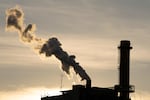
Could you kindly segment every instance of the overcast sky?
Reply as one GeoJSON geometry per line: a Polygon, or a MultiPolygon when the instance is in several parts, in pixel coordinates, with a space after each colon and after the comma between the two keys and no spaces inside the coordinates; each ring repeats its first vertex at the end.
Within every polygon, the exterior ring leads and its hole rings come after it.
{"type": "MultiPolygon", "coordinates": [[[[119,46],[121,40],[130,40],[133,48],[131,51],[131,84],[135,85],[137,91],[136,93],[141,95],[144,100],[148,100],[148,97],[150,97],[150,86],[149,88],[150,81],[148,77],[150,76],[150,53],[149,55],[150,47],[149,45],[150,41],[150,1],[148,0],[23,0],[13,0],[9,1],[5,0],[0,0],[0,93],[4,95],[1,99],[6,100],[4,93],[8,91],[18,91],[23,89],[44,87],[45,88],[60,88],[60,83],[62,71],[60,69],[60,62],[54,57],[44,58],[38,55],[29,47],[20,42],[17,32],[5,32],[5,23],[6,17],[5,10],[19,5],[25,13],[25,24],[36,23],[37,29],[36,33],[38,37],[41,37],[47,39],[51,37],[57,37],[62,44],[62,48],[70,54],[76,55],[76,59],[86,71],[92,79],[92,85],[99,87],[112,87],[118,83],[118,73],[119,55],[117,47],[119,46]]],[[[71,88],[73,80],[68,80],[66,75],[63,78],[63,88],[71,88]]],[[[39,88],[35,91],[41,91],[39,88]]]]}

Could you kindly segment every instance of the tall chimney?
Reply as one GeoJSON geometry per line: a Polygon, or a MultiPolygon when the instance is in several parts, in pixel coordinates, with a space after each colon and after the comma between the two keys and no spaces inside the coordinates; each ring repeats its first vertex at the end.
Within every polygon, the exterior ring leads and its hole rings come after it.
{"type": "Polygon", "coordinates": [[[119,70],[120,68],[119,77],[119,86],[120,90],[119,88],[120,95],[119,100],[131,100],[129,96],[130,91],[131,93],[130,87],[131,89],[130,82],[130,67],[129,69],[130,61],[130,49],[132,49],[132,47],[130,47],[130,41],[126,40],[122,40],[120,43],[120,47],[118,47],[120,51],[120,63],[119,70]]]}

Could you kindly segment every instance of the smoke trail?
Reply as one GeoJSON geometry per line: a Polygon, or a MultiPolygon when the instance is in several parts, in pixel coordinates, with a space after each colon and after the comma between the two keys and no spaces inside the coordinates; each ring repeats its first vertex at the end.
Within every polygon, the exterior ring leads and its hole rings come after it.
{"type": "Polygon", "coordinates": [[[12,30],[16,30],[22,32],[23,22],[24,18],[24,14],[21,9],[16,6],[15,8],[10,9],[6,11],[7,18],[6,22],[7,20],[7,29],[10,30],[8,29],[12,30]]]}
{"type": "Polygon", "coordinates": [[[19,34],[21,40],[25,43],[27,43],[32,46],[39,51],[39,55],[40,54],[44,53],[46,57],[53,55],[58,59],[61,61],[62,66],[62,70],[66,72],[69,76],[70,74],[70,68],[72,67],[76,73],[77,74],[79,74],[82,79],[82,80],[86,80],[88,85],[92,84],[91,83],[90,77],[87,74],[84,69],[80,66],[78,62],[75,61],[75,57],[74,55],[70,55],[65,51],[61,48],[61,44],[58,40],[57,38],[53,37],[48,40],[49,41],[44,41],[44,39],[38,38],[34,33],[36,28],[35,25],[31,24],[29,24],[25,29],[24,24],[24,14],[21,8],[17,7],[9,9],[6,12],[6,29],[10,31],[17,31],[19,34]]]}
{"type": "Polygon", "coordinates": [[[6,31],[17,31],[20,37],[20,40],[24,43],[28,44],[29,45],[33,48],[39,50],[40,50],[41,47],[45,41],[43,40],[45,39],[39,38],[35,35],[36,26],[33,24],[31,24],[27,25],[26,29],[25,27],[26,26],[24,23],[24,14],[22,10],[22,9],[17,6],[16,7],[6,10],[6,31]]]}
{"type": "Polygon", "coordinates": [[[79,64],[79,63],[75,61],[75,57],[74,55],[70,55],[65,51],[61,48],[61,44],[58,40],[57,38],[53,37],[54,38],[50,38],[46,43],[44,43],[40,51],[40,55],[41,53],[45,53],[45,56],[50,57],[48,56],[54,55],[55,57],[61,61],[62,65],[62,70],[64,71],[68,74],[70,74],[70,68],[72,67],[76,73],[76,74],[80,74],[78,75],[80,76],[82,80],[86,80],[87,82],[86,86],[89,87],[91,87],[91,80],[87,73],[85,71],[79,64]]]}

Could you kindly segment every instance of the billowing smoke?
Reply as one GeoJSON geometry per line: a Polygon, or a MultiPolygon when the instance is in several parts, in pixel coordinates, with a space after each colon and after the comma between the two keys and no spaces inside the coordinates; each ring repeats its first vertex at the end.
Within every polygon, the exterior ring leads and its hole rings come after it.
{"type": "Polygon", "coordinates": [[[19,9],[15,8],[14,9],[10,9],[6,11],[7,17],[7,28],[13,28],[21,32],[22,32],[23,25],[24,15],[21,9],[17,8],[19,9]]]}
{"type": "Polygon", "coordinates": [[[70,74],[69,70],[71,66],[73,67],[75,72],[81,76],[82,80],[87,79],[89,80],[90,79],[89,77],[79,64],[79,63],[75,61],[75,56],[73,55],[68,55],[68,53],[61,48],[61,44],[58,40],[57,38],[53,37],[54,38],[50,38],[42,47],[40,53],[45,53],[45,54],[47,57],[53,55],[61,61],[62,65],[62,69],[68,74],[70,74]]]}
{"type": "Polygon", "coordinates": [[[6,10],[6,30],[9,31],[17,31],[19,35],[20,39],[23,43],[25,43],[29,45],[33,48],[36,49],[40,49],[45,41],[43,40],[45,39],[39,38],[35,35],[35,33],[36,28],[35,24],[31,24],[27,25],[26,29],[25,27],[26,25],[24,23],[24,14],[22,10],[22,9],[17,6],[16,7],[6,10]]]}
{"type": "Polygon", "coordinates": [[[54,37],[52,38],[51,38],[43,44],[42,48],[40,50],[40,54],[43,53],[48,57],[54,55],[55,57],[61,61],[62,66],[62,70],[64,71],[68,74],[70,74],[70,68],[73,67],[73,68],[77,75],[78,73],[79,75],[82,79],[82,80],[86,80],[87,82],[87,87],[90,87],[91,86],[91,82],[90,78],[83,68],[79,65],[79,63],[75,61],[75,57],[74,55],[70,55],[65,51],[61,48],[61,44],[58,40],[58,39],[54,37]]]}
{"type": "Polygon", "coordinates": [[[6,12],[6,29],[10,31],[17,31],[19,34],[21,40],[25,43],[27,43],[32,46],[39,51],[39,54],[45,54],[46,57],[52,56],[53,55],[58,59],[61,61],[62,66],[62,70],[66,72],[69,76],[70,74],[70,68],[72,67],[76,73],[77,74],[79,74],[82,80],[86,80],[88,85],[90,86],[91,85],[91,81],[90,78],[85,71],[79,64],[79,63],[75,61],[75,57],[74,55],[70,55],[65,51],[61,48],[61,44],[58,40],[57,38],[53,37],[48,40],[49,41],[44,41],[43,39],[39,38],[37,38],[34,32],[35,32],[35,25],[31,24],[29,24],[25,29],[24,18],[24,14],[21,8],[17,7],[9,9],[6,12]]]}

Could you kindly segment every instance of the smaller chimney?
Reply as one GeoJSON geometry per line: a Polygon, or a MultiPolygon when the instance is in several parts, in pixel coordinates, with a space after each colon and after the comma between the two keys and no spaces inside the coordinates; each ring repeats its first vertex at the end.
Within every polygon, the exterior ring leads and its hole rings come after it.
{"type": "Polygon", "coordinates": [[[118,47],[120,51],[120,59],[119,74],[119,85],[116,86],[115,89],[119,94],[119,100],[131,100],[129,96],[130,92],[134,92],[133,86],[130,85],[130,66],[129,68],[130,62],[130,49],[132,49],[132,47],[130,47],[130,41],[126,40],[122,40],[120,43],[120,46],[118,47]]]}

